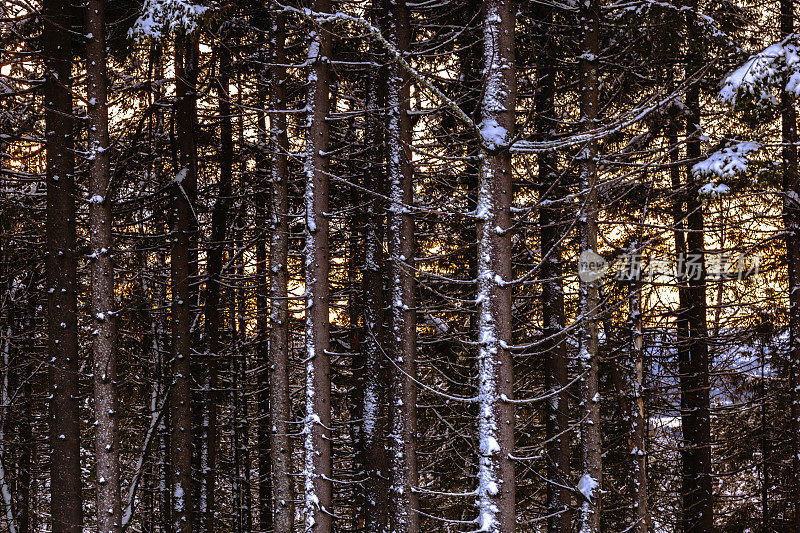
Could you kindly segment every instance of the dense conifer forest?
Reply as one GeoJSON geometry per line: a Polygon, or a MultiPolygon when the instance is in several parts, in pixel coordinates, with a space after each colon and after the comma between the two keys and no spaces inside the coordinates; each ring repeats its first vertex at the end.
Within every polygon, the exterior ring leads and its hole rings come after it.
{"type": "Polygon", "coordinates": [[[497,533],[800,532],[800,177],[797,128],[800,91],[800,38],[793,0],[2,0],[0,15],[0,531],[14,533],[230,532],[497,533]]]}

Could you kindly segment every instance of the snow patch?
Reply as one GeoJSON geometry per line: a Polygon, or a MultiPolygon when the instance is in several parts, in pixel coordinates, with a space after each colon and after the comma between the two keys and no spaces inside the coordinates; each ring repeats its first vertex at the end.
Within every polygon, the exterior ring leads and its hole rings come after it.
{"type": "Polygon", "coordinates": [[[483,121],[481,125],[480,131],[484,144],[488,149],[493,150],[503,146],[507,144],[508,131],[495,120],[497,119],[491,118],[483,121]]]}
{"type": "Polygon", "coordinates": [[[181,31],[191,35],[197,28],[198,24],[209,8],[198,5],[186,0],[145,0],[141,14],[129,31],[129,37],[137,40],[158,39],[168,34],[181,31]]]}
{"type": "Polygon", "coordinates": [[[785,41],[770,46],[749,58],[744,64],[729,75],[723,81],[719,96],[722,102],[733,105],[742,97],[754,99],[757,104],[761,106],[775,104],[776,100],[772,93],[772,88],[782,83],[784,76],[788,74],[789,78],[785,90],[800,96],[800,57],[797,44],[785,41]]]}
{"type": "Polygon", "coordinates": [[[702,186],[699,190],[699,194],[712,197],[717,197],[729,194],[730,193],[730,189],[727,185],[723,184],[718,184],[715,182],[711,182],[702,186]]]}
{"type": "Polygon", "coordinates": [[[749,162],[748,155],[761,149],[761,144],[751,141],[745,141],[736,143],[711,154],[707,159],[693,165],[692,170],[693,174],[697,177],[708,175],[713,175],[722,178],[732,178],[738,173],[742,173],[746,171],[749,162]]]}
{"type": "Polygon", "coordinates": [[[591,503],[594,491],[599,485],[599,484],[590,474],[586,473],[580,479],[577,488],[584,496],[591,503]]]}

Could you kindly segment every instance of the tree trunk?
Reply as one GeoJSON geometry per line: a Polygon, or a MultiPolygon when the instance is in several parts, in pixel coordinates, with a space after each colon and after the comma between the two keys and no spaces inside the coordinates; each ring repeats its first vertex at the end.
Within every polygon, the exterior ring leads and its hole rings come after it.
{"type": "MultiPolygon", "coordinates": [[[[388,248],[390,259],[389,269],[391,298],[388,341],[391,379],[389,403],[390,503],[390,532],[417,533],[420,527],[418,494],[415,490],[418,484],[418,473],[416,451],[417,426],[416,345],[416,304],[414,271],[415,243],[414,215],[410,208],[414,204],[413,175],[410,153],[412,141],[412,129],[408,112],[410,104],[410,81],[407,72],[396,63],[391,63],[387,96],[388,124],[387,154],[389,193],[390,200],[388,248]]],[[[400,51],[408,51],[410,44],[409,13],[404,0],[389,2],[387,17],[388,40],[400,51]]]]}
{"type": "MultiPolygon", "coordinates": [[[[252,472],[252,467],[250,451],[250,430],[249,405],[248,399],[251,394],[248,387],[248,376],[250,372],[248,367],[247,332],[248,328],[247,317],[250,295],[247,290],[247,283],[241,283],[239,289],[237,322],[238,326],[237,337],[243,345],[241,352],[241,360],[238,366],[238,378],[240,385],[237,389],[241,415],[237,428],[240,436],[240,446],[242,490],[241,516],[243,533],[250,533],[253,529],[252,472]]],[[[243,87],[241,73],[237,73],[235,84],[237,89],[237,134],[240,148],[245,145],[245,131],[243,97],[243,87]]],[[[245,220],[236,226],[238,238],[234,242],[235,250],[245,250],[242,240],[246,232],[241,228],[245,227],[245,220]]],[[[241,255],[236,279],[245,279],[245,260],[241,255]]],[[[248,161],[244,158],[239,159],[239,170],[240,176],[244,176],[248,170],[248,161]]],[[[246,217],[247,210],[243,206],[241,217],[246,217]]]]}
{"type": "MultiPolygon", "coordinates": [[[[14,500],[11,487],[11,481],[6,470],[6,466],[9,462],[6,446],[9,440],[6,431],[9,424],[11,400],[12,394],[11,389],[12,385],[11,352],[13,325],[14,320],[13,312],[9,311],[6,315],[8,319],[7,323],[3,324],[3,329],[0,333],[0,352],[2,356],[0,380],[0,404],[2,408],[0,412],[0,492],[3,502],[2,518],[0,523],[5,523],[8,533],[18,533],[18,523],[14,507],[14,500]]],[[[2,249],[0,249],[0,267],[1,269],[6,258],[2,256],[2,249]]],[[[1,287],[6,293],[10,292],[7,287],[1,287]]],[[[23,443],[21,447],[25,447],[28,443],[23,443]]]]}
{"type": "MultiPolygon", "coordinates": [[[[18,392],[19,396],[18,402],[21,407],[21,412],[17,422],[19,441],[27,444],[20,447],[17,459],[18,474],[16,497],[17,528],[19,533],[29,533],[35,530],[32,509],[32,469],[34,462],[36,444],[33,439],[35,422],[32,411],[33,393],[31,374],[32,364],[26,356],[17,367],[17,380],[22,382],[18,392]]],[[[25,319],[20,325],[20,329],[15,337],[21,338],[21,353],[32,353],[34,348],[34,341],[29,332],[34,330],[35,305],[36,299],[32,299],[28,304],[28,312],[25,319]]]]}
{"type": "MultiPolygon", "coordinates": [[[[545,430],[548,473],[547,497],[548,533],[570,533],[572,529],[572,514],[570,510],[571,492],[567,488],[570,484],[569,392],[565,388],[568,382],[568,361],[566,339],[563,335],[565,317],[562,272],[562,232],[565,228],[561,200],[567,190],[560,182],[557,166],[557,154],[553,152],[542,152],[538,157],[540,192],[539,200],[541,205],[539,212],[541,252],[544,259],[541,266],[542,290],[541,294],[543,343],[542,350],[545,355],[545,388],[549,394],[554,394],[545,404],[545,430]]],[[[536,106],[537,110],[536,132],[543,139],[550,137],[556,120],[554,104],[556,72],[552,64],[552,51],[549,40],[543,39],[538,49],[536,106]]],[[[553,20],[552,8],[547,7],[545,15],[545,26],[553,20]]]]}
{"type": "MultiPolygon", "coordinates": [[[[599,288],[600,280],[582,280],[580,286],[580,345],[579,361],[583,375],[580,384],[581,477],[577,486],[582,497],[579,518],[579,530],[583,533],[596,533],[600,531],[601,511],[602,465],[600,405],[598,369],[598,316],[600,307],[599,288]]],[[[599,51],[599,35],[600,5],[599,0],[590,0],[581,4],[580,23],[582,30],[582,54],[580,59],[581,99],[581,123],[584,131],[592,131],[595,126],[599,101],[597,58],[599,51]]],[[[596,141],[590,139],[584,147],[580,156],[580,183],[586,195],[581,218],[581,253],[597,254],[598,222],[598,197],[597,150],[596,141]]]]}
{"type": "Polygon", "coordinates": [[[483,4],[483,34],[485,69],[483,100],[481,106],[482,158],[476,215],[478,222],[477,258],[478,262],[478,429],[479,451],[477,501],[479,512],[478,522],[480,530],[495,533],[515,532],[515,488],[514,467],[511,457],[514,446],[514,408],[508,400],[513,396],[513,368],[509,346],[512,342],[511,311],[511,289],[506,283],[511,281],[511,228],[512,174],[511,155],[505,146],[514,135],[515,121],[516,88],[514,44],[515,9],[512,0],[485,0],[483,4]]]}
{"type": "Polygon", "coordinates": [[[270,222],[270,265],[269,278],[270,308],[269,373],[270,396],[269,415],[271,423],[270,439],[274,526],[276,531],[292,531],[294,523],[294,483],[292,475],[292,443],[289,435],[292,416],[289,381],[289,319],[287,294],[288,280],[288,194],[287,190],[289,150],[286,115],[280,111],[286,109],[285,24],[282,14],[275,10],[272,21],[272,65],[270,69],[271,109],[276,110],[270,115],[271,141],[274,153],[272,163],[270,222]]]}
{"type": "Polygon", "coordinates": [[[86,31],[93,36],[87,43],[87,85],[89,126],[88,130],[90,182],[89,187],[90,203],[89,210],[91,275],[91,311],[93,318],[94,397],[95,425],[95,454],[97,485],[97,530],[109,533],[121,531],[121,510],[119,440],[117,426],[116,315],[115,306],[114,269],[111,256],[113,216],[108,191],[110,175],[110,146],[108,126],[105,24],[105,0],[88,0],[86,8],[86,31]]]}
{"type": "Polygon", "coordinates": [[[194,510],[192,478],[192,428],[191,349],[192,341],[190,300],[191,296],[192,254],[191,245],[194,239],[196,222],[194,207],[197,181],[196,114],[196,90],[198,55],[198,40],[191,36],[177,36],[175,48],[176,88],[176,117],[180,155],[180,168],[172,183],[173,196],[171,265],[173,350],[174,354],[170,411],[171,424],[170,443],[170,455],[173,529],[175,533],[190,532],[194,530],[194,510]]]}
{"type": "MultiPolygon", "coordinates": [[[[713,497],[712,486],[709,397],[709,359],[707,342],[704,249],[704,218],[702,206],[698,198],[698,188],[691,171],[691,166],[701,158],[700,132],[700,88],[695,84],[687,88],[686,103],[688,113],[686,120],[686,154],[687,158],[685,208],[686,218],[685,255],[679,259],[682,288],[679,292],[679,314],[683,323],[685,337],[678,338],[678,343],[685,346],[679,356],[682,397],[681,416],[684,442],[681,451],[683,474],[683,531],[688,532],[713,531],[713,497]]],[[[693,75],[702,65],[702,42],[695,11],[687,11],[687,76],[693,75]]]]}
{"type": "MultiPolygon", "coordinates": [[[[363,220],[364,210],[359,210],[356,216],[350,218],[349,225],[347,278],[348,290],[348,312],[349,341],[351,383],[349,387],[348,395],[350,424],[349,431],[353,449],[353,471],[360,479],[365,470],[363,448],[363,423],[364,391],[363,387],[364,371],[364,352],[361,348],[363,333],[363,328],[360,322],[363,315],[363,294],[359,272],[364,260],[364,249],[363,242],[364,225],[363,220]]],[[[353,517],[350,528],[354,531],[364,531],[364,524],[366,500],[364,492],[359,485],[353,492],[353,517]]],[[[351,205],[361,205],[361,191],[357,188],[350,188],[348,192],[351,205]]],[[[352,168],[353,176],[360,176],[358,169],[352,168]]],[[[355,162],[351,161],[350,166],[355,167],[355,162]]]]}
{"type": "MultiPolygon", "coordinates": [[[[383,251],[385,231],[385,172],[384,161],[386,146],[384,126],[381,122],[386,104],[387,71],[383,65],[374,70],[368,70],[365,132],[366,152],[366,166],[364,174],[364,187],[375,194],[366,193],[364,200],[364,258],[362,270],[363,332],[361,347],[364,366],[360,383],[363,389],[362,425],[358,452],[363,469],[364,521],[365,531],[380,533],[386,531],[388,523],[388,470],[386,432],[387,408],[387,367],[384,354],[386,337],[385,333],[384,262],[383,251]]],[[[386,4],[381,0],[373,0],[371,7],[373,21],[379,25],[386,20],[386,4]]],[[[370,57],[379,65],[384,58],[383,54],[377,49],[380,45],[372,41],[370,57]]]]}
{"type": "Polygon", "coordinates": [[[69,31],[72,6],[65,0],[47,0],[43,2],[44,26],[43,36],[46,76],[44,95],[45,108],[47,196],[46,225],[48,305],[48,351],[51,362],[50,437],[51,455],[50,470],[52,533],[79,533],[82,529],[82,509],[79,435],[80,431],[79,414],[78,358],[76,302],[77,271],[76,242],[73,125],[71,87],[72,59],[72,37],[69,31]]]}
{"type": "MultiPolygon", "coordinates": [[[[248,444],[246,373],[246,364],[247,358],[242,336],[246,330],[245,315],[247,303],[244,284],[240,283],[230,290],[230,318],[232,345],[229,362],[230,373],[231,437],[230,452],[231,450],[232,482],[231,489],[234,533],[249,533],[253,527],[250,512],[249,484],[247,474],[250,469],[249,463],[248,444]]],[[[234,219],[234,249],[238,250],[242,249],[241,227],[244,226],[240,211],[234,219]]],[[[241,254],[235,258],[235,279],[244,280],[244,265],[241,254]]]]}
{"type": "Polygon", "coordinates": [[[200,377],[201,390],[199,395],[201,403],[199,455],[200,467],[198,510],[198,530],[206,532],[215,531],[214,517],[217,445],[217,426],[218,376],[222,345],[220,341],[222,322],[220,303],[222,261],[224,252],[233,177],[233,135],[231,115],[229,86],[230,82],[230,51],[224,43],[219,49],[219,71],[216,81],[219,102],[220,130],[220,172],[218,194],[212,211],[210,244],[207,254],[207,275],[204,306],[206,347],[204,360],[197,373],[200,377]]]}
{"type": "MultiPolygon", "coordinates": [[[[156,271],[155,294],[156,300],[153,307],[157,313],[153,336],[153,347],[155,366],[155,378],[152,407],[153,413],[166,394],[171,394],[170,384],[171,375],[168,363],[169,348],[169,328],[167,312],[167,286],[169,282],[166,272],[166,252],[159,249],[156,253],[156,271]]],[[[156,465],[158,482],[157,495],[159,512],[158,523],[160,530],[166,533],[172,533],[170,485],[170,445],[169,441],[170,429],[169,412],[163,414],[157,425],[157,460],[156,465]]]]}
{"type": "MultiPolygon", "coordinates": [[[[631,402],[627,411],[630,418],[630,456],[631,460],[630,479],[633,498],[633,531],[637,533],[647,533],[650,528],[647,494],[648,490],[646,463],[646,443],[647,421],[644,408],[643,385],[644,360],[641,307],[641,283],[636,279],[630,279],[629,284],[629,302],[630,362],[631,375],[628,381],[631,385],[631,402]]],[[[630,249],[631,257],[639,253],[638,242],[634,242],[630,249]]]]}
{"type": "MultiPolygon", "coordinates": [[[[255,185],[256,189],[255,223],[257,228],[268,227],[268,233],[256,240],[255,249],[257,289],[256,293],[257,326],[256,343],[256,362],[259,369],[258,382],[262,384],[256,393],[257,405],[257,421],[256,425],[257,439],[258,487],[259,503],[257,512],[259,528],[264,531],[271,531],[273,527],[273,486],[271,437],[272,425],[270,410],[272,390],[271,379],[274,371],[270,365],[270,350],[271,338],[280,334],[278,324],[271,328],[269,321],[271,295],[269,290],[271,277],[268,261],[267,240],[274,238],[277,229],[272,222],[271,195],[272,189],[269,176],[270,162],[268,157],[269,139],[266,116],[266,86],[269,80],[266,68],[259,76],[258,103],[256,112],[258,148],[256,153],[255,174],[258,180],[255,185]]],[[[260,16],[259,27],[265,34],[269,29],[266,8],[260,16]]],[[[275,38],[277,32],[274,25],[270,34],[275,38]]],[[[278,63],[273,55],[273,63],[278,63]]],[[[270,50],[274,47],[271,41],[270,50]]]]}
{"type": "MultiPolygon", "coordinates": [[[[312,29],[310,38],[307,106],[308,114],[305,162],[306,187],[305,192],[306,214],[305,251],[306,317],[305,361],[306,377],[306,414],[304,422],[304,442],[305,460],[303,474],[305,490],[304,499],[305,528],[313,533],[329,533],[332,529],[331,443],[330,438],[331,408],[331,390],[329,348],[329,277],[330,262],[329,241],[327,156],[329,129],[326,121],[330,105],[329,96],[331,38],[328,27],[316,27],[312,29]]],[[[330,8],[330,0],[313,0],[312,9],[315,13],[328,13],[330,8]]]]}
{"type": "MultiPolygon", "coordinates": [[[[792,506],[794,514],[793,522],[795,531],[800,531],[800,387],[800,303],[800,177],[797,166],[797,116],[794,96],[787,91],[783,91],[781,101],[783,190],[784,194],[783,213],[784,225],[786,232],[786,257],[788,273],[789,301],[789,337],[790,341],[789,374],[789,388],[791,396],[792,472],[792,506]]],[[[783,38],[794,32],[793,0],[780,0],[780,31],[783,38]]]]}

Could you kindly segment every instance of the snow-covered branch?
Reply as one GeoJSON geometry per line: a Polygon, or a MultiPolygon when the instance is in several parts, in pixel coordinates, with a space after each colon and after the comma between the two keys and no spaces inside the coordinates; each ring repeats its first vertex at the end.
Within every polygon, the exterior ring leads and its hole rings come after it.
{"type": "Polygon", "coordinates": [[[761,149],[761,144],[751,141],[739,142],[710,154],[708,158],[699,162],[692,166],[692,172],[695,177],[708,176],[715,176],[728,179],[734,177],[736,174],[745,172],[749,161],[749,155],[761,149]]]}
{"type": "Polygon", "coordinates": [[[129,31],[129,37],[139,40],[154,39],[159,39],[167,34],[180,31],[189,34],[193,33],[209,8],[199,5],[187,0],[145,0],[141,14],[129,31]]]}
{"type": "Polygon", "coordinates": [[[300,9],[290,6],[280,6],[286,11],[300,15],[319,24],[335,22],[353,23],[362,28],[370,35],[375,38],[392,57],[419,85],[429,91],[454,115],[480,139],[483,138],[481,128],[462,110],[458,104],[447,96],[409,63],[402,52],[395,46],[387,40],[379,29],[365,19],[339,12],[335,13],[317,13],[307,9],[300,9]]]}
{"type": "Polygon", "coordinates": [[[169,391],[168,389],[157,410],[151,415],[151,422],[144,440],[140,456],[138,459],[135,472],[128,491],[128,495],[123,514],[121,525],[123,529],[129,526],[134,510],[135,498],[139,483],[144,472],[144,462],[149,452],[150,446],[155,435],[158,426],[164,414],[169,396],[169,391]]]}
{"type": "Polygon", "coordinates": [[[730,74],[724,79],[719,95],[720,100],[724,103],[734,105],[743,97],[752,98],[759,105],[763,106],[775,104],[776,100],[771,91],[786,79],[785,91],[800,95],[800,55],[796,41],[796,35],[792,34],[779,43],[774,44],[749,58],[745,63],[730,74]]]}

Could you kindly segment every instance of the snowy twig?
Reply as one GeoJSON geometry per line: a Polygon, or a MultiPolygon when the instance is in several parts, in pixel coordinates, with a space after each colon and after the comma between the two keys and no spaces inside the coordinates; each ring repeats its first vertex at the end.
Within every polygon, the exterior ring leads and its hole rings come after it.
{"type": "Polygon", "coordinates": [[[470,117],[461,109],[459,105],[429,81],[406,60],[403,53],[385,38],[379,29],[365,19],[345,14],[340,12],[331,14],[313,12],[309,9],[300,9],[290,6],[278,4],[283,10],[297,14],[313,21],[318,24],[323,24],[329,22],[350,22],[360,26],[376,39],[409,75],[421,86],[429,90],[466,126],[475,134],[478,139],[482,138],[480,129],[470,117]]]}
{"type": "Polygon", "coordinates": [[[150,426],[143,442],[141,454],[137,462],[136,470],[129,489],[125,510],[123,514],[121,525],[123,529],[130,525],[130,521],[134,510],[135,498],[136,492],[144,470],[144,462],[155,434],[155,430],[162,419],[169,396],[170,391],[168,388],[157,411],[152,414],[150,426]]]}

